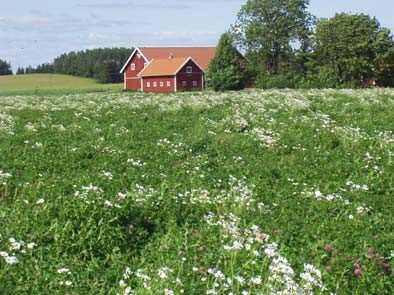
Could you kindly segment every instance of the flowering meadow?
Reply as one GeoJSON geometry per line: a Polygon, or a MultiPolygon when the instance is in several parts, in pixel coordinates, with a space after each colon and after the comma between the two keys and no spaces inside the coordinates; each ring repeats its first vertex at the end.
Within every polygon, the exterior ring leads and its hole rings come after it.
{"type": "Polygon", "coordinates": [[[0,294],[42,294],[185,295],[356,294],[394,294],[394,89],[368,89],[364,90],[250,90],[217,94],[212,92],[167,94],[122,93],[76,94],[49,96],[4,96],[0,98],[0,294]]]}

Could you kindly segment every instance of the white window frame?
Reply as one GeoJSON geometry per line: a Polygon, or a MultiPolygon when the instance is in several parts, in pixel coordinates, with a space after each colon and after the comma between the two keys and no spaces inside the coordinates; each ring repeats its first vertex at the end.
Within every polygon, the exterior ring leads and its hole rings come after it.
{"type": "Polygon", "coordinates": [[[186,69],[186,73],[192,73],[193,71],[193,67],[191,66],[187,66],[186,69]]]}
{"type": "Polygon", "coordinates": [[[135,71],[135,63],[131,63],[130,68],[132,71],[135,71]]]}
{"type": "Polygon", "coordinates": [[[167,84],[166,82],[167,87],[170,87],[171,85],[171,81],[167,81],[167,84]]]}
{"type": "Polygon", "coordinates": [[[182,81],[182,87],[187,87],[187,81],[182,81]]]}
{"type": "Polygon", "coordinates": [[[160,83],[160,87],[164,87],[164,82],[162,80],[160,83]]]}
{"type": "Polygon", "coordinates": [[[197,87],[197,81],[193,81],[192,84],[193,82],[193,87],[197,87]]]}
{"type": "Polygon", "coordinates": [[[144,68],[149,64],[146,62],[144,62],[144,68]]]}
{"type": "Polygon", "coordinates": [[[150,82],[146,82],[146,86],[149,87],[150,87],[150,82]]]}
{"type": "Polygon", "coordinates": [[[153,82],[153,87],[157,87],[157,82],[153,82]]]}

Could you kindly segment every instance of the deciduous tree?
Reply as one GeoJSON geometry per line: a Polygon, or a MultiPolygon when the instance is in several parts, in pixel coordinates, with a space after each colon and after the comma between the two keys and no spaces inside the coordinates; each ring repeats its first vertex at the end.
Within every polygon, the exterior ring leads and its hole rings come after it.
{"type": "Polygon", "coordinates": [[[238,14],[236,23],[233,25],[232,30],[239,44],[246,50],[247,54],[254,57],[250,60],[260,60],[258,66],[269,75],[275,74],[279,73],[282,65],[286,68],[290,64],[297,47],[301,51],[305,51],[308,47],[308,41],[311,34],[311,27],[314,22],[314,17],[306,10],[310,0],[248,0],[246,4],[242,6],[238,14]]]}
{"type": "Polygon", "coordinates": [[[310,70],[310,76],[317,77],[320,83],[324,86],[334,87],[343,86],[358,86],[362,81],[375,80],[381,83],[388,84],[394,73],[393,64],[394,66],[393,41],[389,30],[381,27],[377,19],[364,14],[358,14],[352,15],[344,13],[340,13],[329,19],[322,19],[318,21],[314,41],[312,59],[310,70]]]}

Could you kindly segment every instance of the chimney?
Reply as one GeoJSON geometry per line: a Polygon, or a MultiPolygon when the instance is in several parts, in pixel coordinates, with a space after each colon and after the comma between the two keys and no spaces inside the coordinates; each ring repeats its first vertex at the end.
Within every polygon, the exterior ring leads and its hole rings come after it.
{"type": "Polygon", "coordinates": [[[174,56],[172,52],[170,52],[168,59],[170,60],[174,58],[174,56]]]}

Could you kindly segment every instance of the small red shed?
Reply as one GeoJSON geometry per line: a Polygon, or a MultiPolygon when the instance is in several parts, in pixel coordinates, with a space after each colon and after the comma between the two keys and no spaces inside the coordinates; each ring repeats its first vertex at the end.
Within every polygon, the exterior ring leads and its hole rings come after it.
{"type": "Polygon", "coordinates": [[[148,92],[172,92],[190,90],[203,90],[204,86],[204,73],[201,67],[194,61],[192,57],[182,58],[174,58],[170,57],[166,59],[153,59],[138,75],[141,79],[140,90],[148,92]]]}

